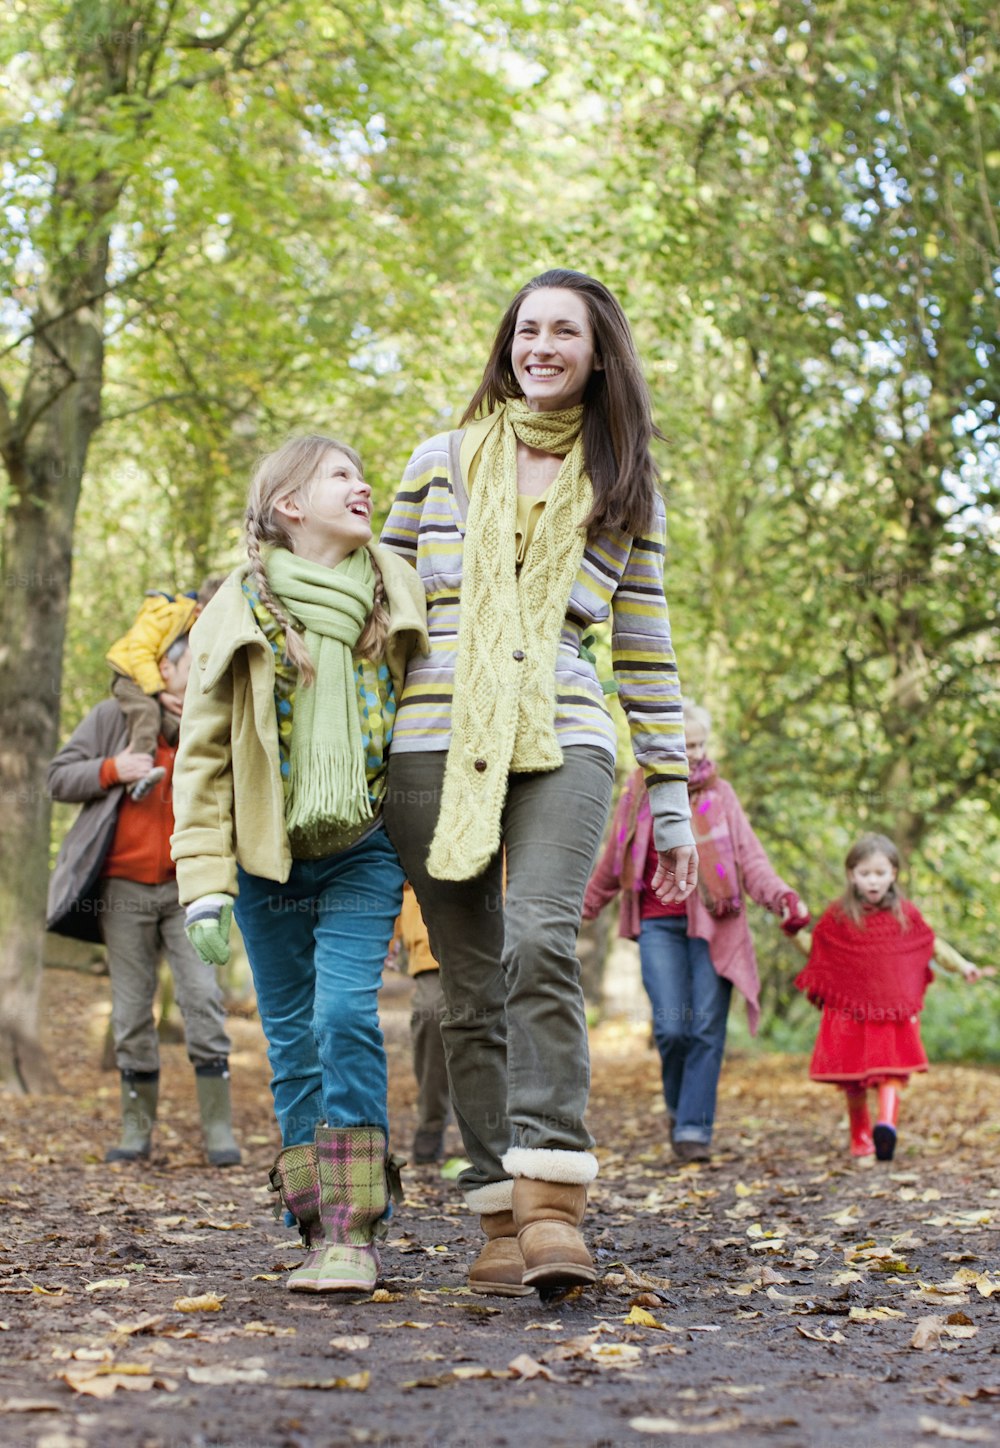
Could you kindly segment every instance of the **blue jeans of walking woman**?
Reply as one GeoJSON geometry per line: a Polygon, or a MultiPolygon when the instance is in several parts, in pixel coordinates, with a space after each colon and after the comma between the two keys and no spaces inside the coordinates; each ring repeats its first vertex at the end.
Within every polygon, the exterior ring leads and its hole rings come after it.
{"type": "Polygon", "coordinates": [[[717,1088],[723,1057],[732,984],[715,973],[705,940],[688,936],[686,915],[649,918],[641,923],[639,942],[642,979],[652,1006],[653,1035],[661,1058],[663,1090],[667,1108],[674,1122],[672,1140],[707,1144],[711,1141],[715,1112],[717,1088]]]}
{"type": "Polygon", "coordinates": [[[272,1074],[271,1086],[283,1147],[311,1142],[318,1123],[334,1127],[375,1126],[388,1133],[386,1056],[378,1016],[378,996],[385,957],[402,900],[403,874],[395,851],[381,824],[350,849],[316,860],[296,859],[285,885],[240,871],[235,914],[250,961],[272,1074]]]}

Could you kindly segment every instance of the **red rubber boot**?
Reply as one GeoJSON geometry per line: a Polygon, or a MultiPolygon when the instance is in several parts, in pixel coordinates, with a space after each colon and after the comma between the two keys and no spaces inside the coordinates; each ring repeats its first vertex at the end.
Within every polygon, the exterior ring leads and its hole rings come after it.
{"type": "Polygon", "coordinates": [[[897,1138],[897,1126],[899,1107],[899,1089],[895,1082],[882,1082],[878,1088],[878,1119],[873,1134],[875,1153],[878,1160],[889,1161],[893,1159],[897,1138]]]}
{"type": "Polygon", "coordinates": [[[875,1149],[867,1101],[867,1093],[863,1090],[845,1088],[850,1130],[850,1148],[852,1157],[869,1157],[875,1153],[875,1149]]]}

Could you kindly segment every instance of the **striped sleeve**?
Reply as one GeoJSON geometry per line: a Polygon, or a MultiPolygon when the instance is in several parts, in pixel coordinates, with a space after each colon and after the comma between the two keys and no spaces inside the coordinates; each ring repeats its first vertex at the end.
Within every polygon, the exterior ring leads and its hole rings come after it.
{"type": "Polygon", "coordinates": [[[421,518],[431,484],[435,478],[447,477],[447,434],[442,434],[420,445],[412,455],[404,471],[403,478],[381,534],[380,543],[397,553],[412,564],[416,565],[421,518]]]}
{"type": "Polygon", "coordinates": [[[686,784],[688,774],[680,684],[662,579],[666,548],[666,525],[663,501],[657,493],[653,525],[646,536],[635,536],[613,602],[612,663],[637,763],[643,768],[653,813],[657,847],[663,849],[691,842],[686,784]]]}

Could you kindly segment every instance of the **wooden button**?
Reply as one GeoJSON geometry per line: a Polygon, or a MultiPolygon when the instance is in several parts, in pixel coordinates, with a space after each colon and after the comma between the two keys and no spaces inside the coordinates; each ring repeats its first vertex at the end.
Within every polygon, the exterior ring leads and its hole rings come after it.
{"type": "Polygon", "coordinates": [[[520,649],[515,649],[512,656],[515,661],[523,661],[525,657],[524,651],[520,649]]]}
{"type": "Polygon", "coordinates": [[[476,771],[482,773],[486,771],[487,767],[487,761],[481,758],[474,761],[474,767],[476,771]]]}

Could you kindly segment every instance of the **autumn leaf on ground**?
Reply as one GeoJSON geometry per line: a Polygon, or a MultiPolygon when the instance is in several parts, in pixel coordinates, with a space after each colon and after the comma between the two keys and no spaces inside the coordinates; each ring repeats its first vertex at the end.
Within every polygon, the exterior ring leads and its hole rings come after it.
{"type": "Polygon", "coordinates": [[[711,1435],[723,1432],[733,1432],[743,1427],[744,1421],[740,1415],[729,1415],[707,1422],[695,1422],[673,1418],[661,1417],[639,1417],[629,1420],[629,1427],[638,1432],[653,1434],[711,1435]]]}
{"type": "Polygon", "coordinates": [[[996,1436],[993,1430],[984,1428],[970,1427],[960,1427],[939,1421],[922,1414],[918,1420],[918,1426],[922,1433],[940,1437],[947,1440],[962,1442],[996,1444],[996,1436]]]}
{"type": "Polygon", "coordinates": [[[324,1391],[346,1390],[353,1391],[366,1391],[370,1384],[370,1372],[365,1370],[348,1376],[329,1379],[284,1378],[272,1380],[272,1385],[282,1389],[300,1389],[324,1391]]]}
{"type": "Polygon", "coordinates": [[[811,1331],[800,1324],[796,1324],[796,1331],[808,1340],[829,1343],[846,1343],[845,1335],[836,1330],[831,1334],[824,1334],[821,1330],[811,1331]]]}
{"type": "Polygon", "coordinates": [[[173,1305],[175,1310],[185,1313],[214,1312],[220,1311],[226,1295],[218,1295],[212,1291],[198,1296],[176,1298],[173,1305]]]}
{"type": "Polygon", "coordinates": [[[261,1367],[193,1366],[186,1369],[188,1380],[194,1383],[215,1386],[238,1384],[260,1384],[268,1381],[268,1373],[261,1367]]]}
{"type": "Polygon", "coordinates": [[[529,1379],[540,1377],[549,1381],[564,1381],[528,1354],[520,1354],[508,1364],[510,1371],[520,1378],[529,1379]]]}
{"type": "Polygon", "coordinates": [[[364,1351],[370,1346],[371,1338],[366,1334],[349,1335],[331,1337],[328,1347],[335,1353],[347,1353],[364,1351]]]}

